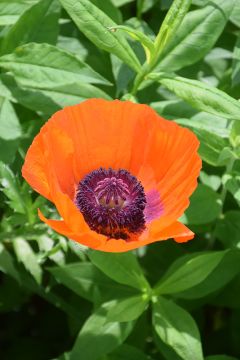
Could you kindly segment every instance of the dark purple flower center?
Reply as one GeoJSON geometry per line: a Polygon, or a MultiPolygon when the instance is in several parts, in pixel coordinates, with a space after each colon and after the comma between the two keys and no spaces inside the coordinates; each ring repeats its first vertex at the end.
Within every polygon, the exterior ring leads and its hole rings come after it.
{"type": "Polygon", "coordinates": [[[118,170],[100,168],[91,172],[80,181],[77,188],[75,200],[76,205],[83,215],[85,220],[91,229],[97,232],[105,235],[111,238],[128,240],[131,234],[140,234],[145,228],[145,220],[144,211],[146,204],[146,197],[143,187],[136,177],[132,175],[127,171],[122,169],[118,170]]]}

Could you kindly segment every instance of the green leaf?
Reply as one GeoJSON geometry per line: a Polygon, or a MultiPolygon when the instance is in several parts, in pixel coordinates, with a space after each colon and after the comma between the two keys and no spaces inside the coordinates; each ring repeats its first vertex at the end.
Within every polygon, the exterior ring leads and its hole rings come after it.
{"type": "Polygon", "coordinates": [[[208,131],[199,125],[195,124],[194,125],[194,121],[185,119],[181,119],[176,122],[189,128],[194,131],[200,142],[200,146],[198,151],[202,159],[211,165],[215,166],[219,166],[219,157],[224,148],[226,148],[229,143],[228,140],[218,135],[212,131],[208,131]]]}
{"type": "Polygon", "coordinates": [[[231,131],[230,134],[230,141],[233,147],[236,148],[240,148],[240,123],[238,121],[234,121],[232,125],[231,131]]]}
{"type": "Polygon", "coordinates": [[[141,71],[141,66],[135,54],[122,34],[118,32],[114,33],[108,30],[109,27],[113,27],[117,25],[116,23],[88,0],[78,0],[77,2],[74,0],[60,0],[60,2],[81,31],[97,46],[102,49],[118,56],[121,60],[127,64],[137,72],[141,71]]]}
{"type": "Polygon", "coordinates": [[[240,120],[240,102],[239,102],[219,89],[215,88],[196,80],[192,80],[178,76],[171,75],[161,73],[149,75],[152,79],[159,80],[161,84],[168,88],[168,89],[187,102],[195,108],[201,111],[205,111],[215,115],[229,119],[233,119],[240,120]]]}
{"type": "Polygon", "coordinates": [[[138,318],[143,312],[146,308],[148,303],[148,299],[147,295],[143,294],[142,294],[130,297],[121,299],[116,299],[115,304],[110,310],[107,315],[107,321],[112,322],[116,321],[121,322],[126,322],[134,320],[138,318]]]}
{"type": "Polygon", "coordinates": [[[181,124],[181,123],[185,126],[193,128],[191,129],[196,129],[205,130],[211,133],[213,133],[220,137],[225,139],[229,137],[230,133],[229,124],[229,120],[223,117],[211,114],[207,112],[197,112],[197,110],[195,110],[196,112],[190,119],[186,119],[187,115],[181,117],[184,119],[181,119],[175,120],[181,124]]]}
{"type": "Polygon", "coordinates": [[[81,360],[95,360],[99,359],[113,350],[123,343],[132,330],[134,325],[133,322],[124,323],[112,322],[107,322],[106,317],[107,313],[113,304],[109,303],[105,303],[94,313],[90,316],[84,325],[79,334],[73,347],[72,351],[70,355],[70,360],[79,360],[81,357],[81,360]]]}
{"type": "Polygon", "coordinates": [[[58,32],[58,22],[60,11],[59,4],[57,0],[41,0],[35,4],[26,11],[23,14],[16,23],[10,30],[1,42],[0,51],[1,54],[11,53],[16,47],[25,43],[32,42],[41,42],[56,43],[58,32]]]}
{"type": "Polygon", "coordinates": [[[123,19],[122,20],[122,15],[119,9],[115,6],[113,4],[111,0],[104,0],[106,1],[98,0],[91,0],[92,3],[97,7],[102,10],[102,12],[109,16],[114,22],[118,23],[122,23],[123,19]]]}
{"type": "Polygon", "coordinates": [[[147,355],[146,355],[141,351],[137,348],[134,347],[127,344],[123,344],[115,350],[115,351],[108,355],[106,360],[150,360],[152,359],[147,355]]]}
{"type": "Polygon", "coordinates": [[[165,344],[173,348],[176,353],[184,360],[203,360],[203,356],[199,332],[194,320],[189,313],[182,308],[170,301],[162,297],[160,297],[157,302],[153,303],[153,325],[157,334],[165,344]]]}
{"type": "Polygon", "coordinates": [[[42,276],[42,270],[38,262],[36,254],[33,251],[31,247],[27,241],[20,237],[18,237],[13,240],[14,251],[15,250],[18,261],[23,263],[24,267],[31,273],[38,284],[42,283],[41,282],[42,276]]]}
{"type": "Polygon", "coordinates": [[[129,286],[135,288],[145,291],[149,289],[149,285],[143,274],[142,270],[136,258],[136,256],[129,252],[127,253],[107,253],[96,251],[90,251],[88,254],[92,263],[96,266],[109,277],[115,281],[129,286]]]}
{"type": "MultiPolygon", "coordinates": [[[[225,286],[239,273],[240,269],[240,255],[238,250],[228,250],[222,259],[209,275],[201,282],[195,286],[177,294],[177,297],[187,299],[195,299],[202,298],[219,290],[225,286]]],[[[191,257],[191,255],[188,256],[191,257]]]]}
{"type": "MultiPolygon", "coordinates": [[[[233,62],[232,81],[232,85],[235,86],[240,84],[240,35],[237,40],[236,44],[234,48],[233,57],[233,62]]],[[[240,6],[239,9],[240,11],[240,6]]]]}
{"type": "Polygon", "coordinates": [[[30,43],[19,47],[11,54],[0,57],[0,66],[6,70],[11,72],[17,81],[24,86],[32,88],[40,88],[50,89],[58,85],[76,82],[91,83],[97,83],[109,85],[110,83],[89,66],[83,62],[75,55],[48,44],[30,43]]]}
{"type": "Polygon", "coordinates": [[[0,26],[12,25],[13,24],[18,20],[22,13],[28,9],[32,4],[36,3],[36,0],[29,1],[27,2],[23,0],[1,0],[0,5],[0,26]]]}
{"type": "Polygon", "coordinates": [[[0,162],[2,162],[6,164],[11,164],[14,160],[17,152],[19,148],[19,139],[13,140],[4,140],[0,138],[0,162]]]}
{"type": "Polygon", "coordinates": [[[60,266],[48,268],[48,270],[54,277],[57,281],[63,284],[70,289],[80,296],[90,301],[95,302],[97,298],[104,300],[110,299],[117,294],[120,295],[120,293],[125,292],[125,297],[126,295],[130,296],[133,295],[131,289],[125,286],[118,285],[100,271],[94,266],[90,263],[76,263],[72,264],[69,264],[59,267],[60,266]]]}
{"type": "Polygon", "coordinates": [[[202,183],[207,186],[211,188],[215,191],[216,191],[220,188],[221,184],[221,180],[220,176],[216,175],[208,175],[207,172],[201,171],[200,173],[200,177],[199,177],[202,183]]]}
{"type": "Polygon", "coordinates": [[[230,19],[236,26],[240,27],[240,4],[238,0],[237,2],[236,0],[235,5],[232,12],[231,13],[230,19]]]}
{"type": "Polygon", "coordinates": [[[233,174],[224,174],[223,179],[222,178],[224,188],[232,194],[238,205],[239,207],[240,205],[240,176],[237,172],[237,174],[231,173],[233,174]]]}
{"type": "Polygon", "coordinates": [[[111,31],[116,31],[119,29],[124,31],[130,35],[133,39],[139,41],[143,47],[145,51],[147,61],[149,62],[154,53],[155,49],[154,48],[154,44],[151,39],[142,32],[133,28],[127,26],[117,25],[119,26],[109,27],[110,32],[111,31]]]}
{"type": "Polygon", "coordinates": [[[111,98],[102,90],[90,84],[75,82],[64,84],[57,84],[51,88],[46,86],[39,88],[38,83],[33,81],[34,88],[24,86],[25,83],[23,78],[23,82],[16,83],[13,77],[7,75],[4,80],[12,94],[19,103],[28,108],[35,111],[40,111],[48,116],[52,114],[63,107],[77,104],[86,99],[91,98],[102,98],[110,100],[111,98]]]}
{"type": "Polygon", "coordinates": [[[0,271],[1,271],[15,279],[19,283],[21,282],[19,274],[15,266],[14,261],[12,256],[5,248],[1,242],[0,244],[0,271]]]}
{"type": "Polygon", "coordinates": [[[216,237],[220,239],[226,247],[235,248],[240,248],[240,240],[239,236],[240,232],[240,211],[236,210],[230,210],[225,213],[223,218],[218,220],[216,227],[215,233],[216,237]]]}
{"type": "Polygon", "coordinates": [[[196,62],[205,56],[216,42],[223,30],[227,22],[233,8],[235,0],[215,0],[210,2],[201,9],[189,12],[185,17],[180,26],[177,30],[173,39],[165,49],[159,59],[159,63],[158,70],[165,70],[169,72],[178,70],[182,68],[190,65],[196,62]]]}
{"type": "Polygon", "coordinates": [[[191,256],[184,257],[179,259],[174,263],[172,265],[167,272],[156,286],[154,292],[156,294],[173,294],[184,291],[197,285],[205,280],[223,259],[227,252],[225,251],[218,251],[199,255],[194,253],[191,258],[191,256]]]}
{"type": "Polygon", "coordinates": [[[161,53],[167,45],[178,33],[179,29],[178,29],[182,22],[191,4],[191,0],[174,0],[161,26],[154,43],[155,47],[156,55],[155,55],[157,59],[161,53]]]}
{"type": "Polygon", "coordinates": [[[26,212],[26,205],[23,198],[21,188],[17,178],[16,177],[8,166],[0,162],[0,184],[2,188],[3,193],[6,195],[9,201],[8,203],[11,208],[21,214],[25,214],[26,212]]]}
{"type": "Polygon", "coordinates": [[[219,195],[213,190],[207,186],[199,184],[196,190],[193,194],[190,199],[190,206],[186,211],[183,217],[184,223],[197,225],[206,224],[213,222],[220,215],[221,209],[221,205],[219,195]],[[208,211],[203,211],[203,209],[208,209],[208,211]]]}
{"type": "MultiPolygon", "coordinates": [[[[150,105],[158,114],[168,119],[188,118],[189,118],[196,114],[198,112],[194,108],[182,100],[176,99],[173,100],[165,100],[157,102],[152,102],[150,105]]],[[[177,120],[177,121],[181,121],[182,119],[181,120],[177,120]]],[[[185,119],[182,120],[185,121],[185,119]]],[[[183,125],[185,125],[184,122],[183,125]]]]}
{"type": "Polygon", "coordinates": [[[13,140],[18,138],[21,137],[21,127],[19,121],[19,120],[14,109],[14,108],[9,100],[5,98],[0,96],[0,138],[6,140],[13,140]]]}

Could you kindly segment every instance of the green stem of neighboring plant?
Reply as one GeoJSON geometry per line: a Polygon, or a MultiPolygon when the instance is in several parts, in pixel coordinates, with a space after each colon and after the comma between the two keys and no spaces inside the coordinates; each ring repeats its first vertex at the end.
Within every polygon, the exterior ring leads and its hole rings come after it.
{"type": "Polygon", "coordinates": [[[149,63],[145,62],[143,65],[142,70],[140,73],[138,73],[134,81],[132,89],[130,92],[134,97],[142,83],[153,70],[156,65],[157,61],[156,57],[153,57],[149,63]]]}
{"type": "MultiPolygon", "coordinates": [[[[224,187],[223,185],[222,190],[220,194],[221,206],[222,206],[221,210],[221,214],[220,216],[224,215],[223,214],[223,208],[227,193],[227,190],[225,186],[224,187]]],[[[229,162],[227,166],[226,167],[226,172],[227,174],[231,172],[233,168],[235,160],[237,160],[233,157],[232,157],[229,162]]]]}
{"type": "MultiPolygon", "coordinates": [[[[219,216],[220,218],[223,217],[223,209],[227,193],[227,190],[225,186],[222,186],[222,189],[220,193],[221,208],[221,212],[219,216]]],[[[215,233],[216,225],[214,225],[214,227],[212,231],[210,239],[209,238],[208,249],[213,248],[216,238],[215,233]]],[[[226,167],[226,173],[230,173],[232,171],[234,164],[234,163],[236,159],[233,156],[229,161],[228,165],[226,167]]]]}

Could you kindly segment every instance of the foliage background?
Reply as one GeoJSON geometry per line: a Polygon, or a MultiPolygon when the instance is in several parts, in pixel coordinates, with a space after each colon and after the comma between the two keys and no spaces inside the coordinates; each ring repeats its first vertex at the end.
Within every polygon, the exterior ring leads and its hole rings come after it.
{"type": "Polygon", "coordinates": [[[240,87],[240,2],[232,0],[193,0],[190,7],[190,1],[176,0],[159,33],[159,28],[171,4],[172,0],[0,0],[0,182],[1,186],[0,205],[0,360],[96,360],[161,360],[235,360],[240,358],[240,188],[240,104],[238,100],[240,87]],[[31,190],[21,177],[21,168],[27,148],[42,125],[56,110],[92,97],[121,98],[149,104],[161,115],[192,129],[201,141],[200,153],[203,163],[199,187],[192,197],[190,206],[181,220],[197,233],[195,241],[180,245],[171,240],[161,242],[124,254],[111,254],[89,251],[53,232],[38,220],[37,213],[38,206],[51,217],[56,215],[53,206],[31,190]],[[117,24],[129,27],[124,29],[107,29],[117,24]],[[148,64],[145,63],[144,47],[147,48],[148,64]]]}

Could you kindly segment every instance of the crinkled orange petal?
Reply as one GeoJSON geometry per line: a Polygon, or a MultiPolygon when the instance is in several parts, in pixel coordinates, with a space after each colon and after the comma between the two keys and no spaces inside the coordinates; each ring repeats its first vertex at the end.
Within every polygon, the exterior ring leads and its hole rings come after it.
{"type": "MultiPolygon", "coordinates": [[[[28,151],[22,172],[24,177],[34,189],[54,203],[67,228],[71,234],[70,238],[83,243],[86,236],[101,238],[99,250],[108,251],[126,251],[163,238],[174,236],[169,232],[179,230],[182,235],[185,227],[180,225],[173,226],[173,224],[181,224],[177,221],[189,204],[189,198],[197,184],[197,179],[201,166],[201,161],[197,153],[199,143],[195,135],[190,131],[160,117],[149,106],[116,100],[110,101],[99,99],[92,99],[75,106],[68,107],[56,113],[43,127],[40,133],[34,140],[28,151]],[[122,168],[128,170],[141,181],[146,191],[158,191],[163,214],[147,225],[148,231],[141,235],[138,241],[108,240],[104,237],[91,231],[74,203],[75,190],[78,183],[85,175],[100,167],[117,169],[122,168]],[[167,235],[163,235],[163,231],[168,231],[167,235]]],[[[180,235],[176,238],[187,240],[190,236],[187,229],[187,236],[180,235]]],[[[96,243],[87,245],[95,249],[96,243]]],[[[50,226],[58,224],[54,222],[50,226]]]]}
{"type": "Polygon", "coordinates": [[[158,127],[154,135],[143,160],[142,168],[140,170],[138,177],[144,181],[144,169],[150,168],[153,173],[152,177],[155,181],[155,186],[152,180],[152,184],[158,190],[163,209],[163,214],[160,218],[155,220],[159,229],[163,229],[178,219],[189,205],[189,198],[197,186],[197,180],[201,167],[201,160],[197,152],[199,146],[199,142],[196,136],[189,130],[181,127],[174,123],[160,118],[158,127]]]}
{"type": "Polygon", "coordinates": [[[194,238],[194,233],[183,224],[177,221],[172,224],[161,231],[149,234],[146,233],[141,235],[136,241],[128,241],[112,239],[108,240],[104,242],[98,247],[95,249],[107,252],[125,252],[131,250],[150,244],[154,242],[166,240],[172,238],[176,241],[180,243],[181,242],[186,242],[194,238]]]}
{"type": "Polygon", "coordinates": [[[22,170],[22,174],[26,181],[30,184],[32,188],[43,196],[52,201],[52,198],[50,192],[50,186],[49,188],[48,178],[46,170],[47,166],[46,159],[44,155],[44,145],[42,141],[42,137],[40,133],[35,137],[31,146],[29,147],[22,170]]]}
{"type": "Polygon", "coordinates": [[[74,170],[76,176],[79,180],[88,173],[100,167],[118,169],[120,168],[129,169],[133,155],[138,153],[138,169],[140,166],[140,161],[146,146],[146,139],[150,134],[152,109],[144,105],[137,105],[128,101],[123,102],[118,100],[110,101],[99,99],[90,99],[78,105],[65,108],[54,118],[49,121],[55,121],[73,142],[75,158],[74,170]],[[138,139],[138,148],[135,147],[135,139],[138,139]]]}
{"type": "Polygon", "coordinates": [[[38,212],[39,218],[54,230],[59,233],[86,246],[93,248],[98,248],[105,241],[106,241],[104,236],[100,235],[93,231],[89,231],[81,233],[77,233],[72,231],[63,220],[56,220],[48,219],[44,216],[40,210],[38,210],[38,212]]]}

